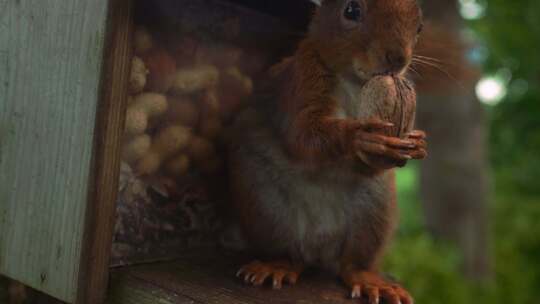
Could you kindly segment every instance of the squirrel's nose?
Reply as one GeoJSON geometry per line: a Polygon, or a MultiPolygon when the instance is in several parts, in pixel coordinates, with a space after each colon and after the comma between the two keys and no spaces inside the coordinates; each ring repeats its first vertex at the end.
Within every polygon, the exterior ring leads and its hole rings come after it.
{"type": "Polygon", "coordinates": [[[385,56],[385,58],[389,67],[392,71],[398,71],[402,70],[405,66],[407,61],[405,56],[402,52],[396,51],[388,51],[385,56]]]}

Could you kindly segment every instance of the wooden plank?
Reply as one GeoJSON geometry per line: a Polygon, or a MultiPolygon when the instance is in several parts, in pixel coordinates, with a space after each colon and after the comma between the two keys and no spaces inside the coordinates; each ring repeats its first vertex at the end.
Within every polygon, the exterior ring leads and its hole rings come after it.
{"type": "Polygon", "coordinates": [[[106,302],[108,304],[189,304],[200,304],[200,302],[164,289],[144,281],[128,275],[121,275],[116,277],[111,286],[109,295],[106,302]]]}
{"type": "MultiPolygon", "coordinates": [[[[281,290],[272,290],[270,286],[259,288],[245,286],[235,275],[238,267],[250,259],[230,254],[214,255],[199,253],[175,262],[140,266],[133,266],[113,271],[111,304],[127,303],[132,304],[160,303],[160,299],[169,300],[179,296],[184,302],[186,298],[196,303],[213,304],[267,304],[271,298],[271,303],[284,303],[340,304],[359,303],[348,299],[348,290],[341,284],[337,278],[329,275],[313,272],[303,275],[296,286],[286,286],[281,290]],[[134,298],[128,302],[124,302],[129,293],[118,293],[122,290],[136,290],[143,295],[141,299],[157,295],[152,303],[134,298]]],[[[180,300],[165,303],[185,303],[180,300]]]]}
{"type": "Polygon", "coordinates": [[[0,273],[68,302],[73,302],[77,295],[80,265],[89,189],[91,182],[91,162],[94,144],[94,135],[106,25],[108,0],[87,0],[0,0],[0,273]]]}
{"type": "Polygon", "coordinates": [[[132,0],[110,0],[107,34],[101,85],[101,97],[98,107],[94,140],[94,157],[92,165],[92,175],[87,212],[85,233],[83,242],[84,246],[79,277],[79,292],[77,298],[77,303],[103,303],[106,293],[111,250],[115,221],[115,216],[121,157],[121,147],[127,103],[128,87],[131,64],[132,49],[131,45],[133,28],[132,7],[132,0]]]}

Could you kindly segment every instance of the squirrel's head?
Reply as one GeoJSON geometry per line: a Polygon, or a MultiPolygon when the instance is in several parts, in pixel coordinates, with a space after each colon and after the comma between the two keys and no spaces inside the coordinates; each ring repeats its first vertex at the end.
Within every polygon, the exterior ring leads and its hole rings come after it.
{"type": "Polygon", "coordinates": [[[398,75],[405,72],[412,59],[413,50],[418,36],[422,29],[422,15],[417,0],[323,0],[312,22],[309,36],[315,43],[323,61],[332,69],[338,72],[346,72],[351,71],[363,79],[368,79],[375,75],[386,74],[398,75]]]}

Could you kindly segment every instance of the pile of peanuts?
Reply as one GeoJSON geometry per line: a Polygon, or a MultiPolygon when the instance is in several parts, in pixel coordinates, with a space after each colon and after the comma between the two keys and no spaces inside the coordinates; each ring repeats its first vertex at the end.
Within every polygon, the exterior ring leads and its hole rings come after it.
{"type": "Polygon", "coordinates": [[[225,125],[253,91],[253,80],[243,73],[239,67],[243,51],[234,46],[205,43],[200,39],[189,37],[182,37],[173,43],[159,43],[145,27],[137,27],[134,36],[134,53],[129,84],[129,99],[125,127],[122,160],[130,165],[136,176],[164,176],[171,179],[177,179],[196,171],[206,174],[217,173],[224,161],[217,150],[225,125]]]}

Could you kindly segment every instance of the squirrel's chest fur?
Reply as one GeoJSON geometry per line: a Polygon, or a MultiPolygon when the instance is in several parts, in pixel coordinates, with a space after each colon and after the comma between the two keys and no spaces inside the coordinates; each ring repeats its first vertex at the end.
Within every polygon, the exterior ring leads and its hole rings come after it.
{"type": "Polygon", "coordinates": [[[233,142],[230,153],[232,178],[237,192],[241,192],[242,199],[235,201],[240,211],[245,233],[252,244],[262,253],[271,256],[287,256],[300,261],[337,271],[344,246],[351,238],[370,239],[373,231],[385,231],[386,227],[380,229],[376,225],[389,226],[385,217],[380,215],[388,213],[390,203],[393,194],[390,179],[394,178],[391,172],[376,176],[367,177],[356,172],[353,165],[344,161],[313,168],[292,160],[286,155],[282,142],[275,131],[262,123],[257,123],[241,128],[242,131],[233,142]]]}
{"type": "Polygon", "coordinates": [[[360,113],[361,101],[359,97],[361,95],[362,85],[360,84],[358,79],[354,79],[349,76],[338,76],[339,80],[336,87],[333,92],[332,97],[338,102],[338,106],[336,110],[336,117],[341,118],[358,117],[360,113]]]}

